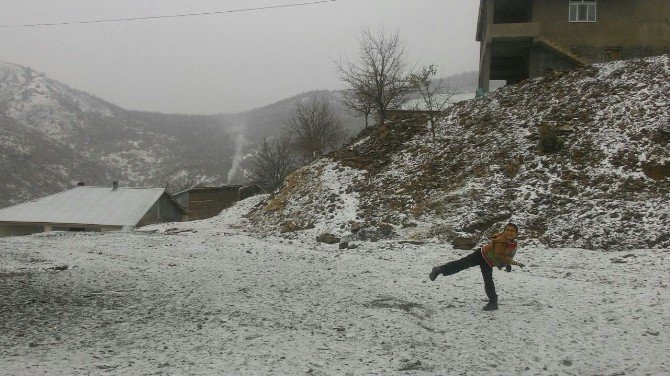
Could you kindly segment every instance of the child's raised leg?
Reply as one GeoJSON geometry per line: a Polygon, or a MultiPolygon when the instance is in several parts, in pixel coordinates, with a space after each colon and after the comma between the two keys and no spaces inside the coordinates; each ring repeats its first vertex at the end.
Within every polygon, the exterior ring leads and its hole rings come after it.
{"type": "Polygon", "coordinates": [[[465,269],[476,266],[480,264],[481,256],[480,251],[476,251],[458,260],[453,261],[443,265],[434,267],[429,274],[429,277],[431,281],[435,280],[438,274],[441,274],[445,276],[449,275],[454,274],[465,269]]]}

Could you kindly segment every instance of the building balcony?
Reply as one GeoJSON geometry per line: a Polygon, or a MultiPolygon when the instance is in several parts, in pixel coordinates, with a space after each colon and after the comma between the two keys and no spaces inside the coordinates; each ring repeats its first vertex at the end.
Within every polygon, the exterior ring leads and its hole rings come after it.
{"type": "Polygon", "coordinates": [[[522,37],[533,38],[540,35],[540,22],[528,22],[526,23],[509,23],[489,24],[487,32],[486,39],[490,40],[494,38],[518,38],[522,37]]]}

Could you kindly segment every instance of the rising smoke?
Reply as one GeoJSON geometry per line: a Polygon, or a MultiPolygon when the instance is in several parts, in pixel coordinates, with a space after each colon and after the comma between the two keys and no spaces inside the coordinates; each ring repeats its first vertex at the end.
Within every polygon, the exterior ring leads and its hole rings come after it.
{"type": "Polygon", "coordinates": [[[227,185],[231,183],[238,173],[240,163],[243,158],[243,153],[245,149],[249,146],[249,142],[246,138],[244,132],[245,126],[239,125],[234,127],[235,153],[232,159],[232,164],[230,169],[227,174],[227,185]]]}

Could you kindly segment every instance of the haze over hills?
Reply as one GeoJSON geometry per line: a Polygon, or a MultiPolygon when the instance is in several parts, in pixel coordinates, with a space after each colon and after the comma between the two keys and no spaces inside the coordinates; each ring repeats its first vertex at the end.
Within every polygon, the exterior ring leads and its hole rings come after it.
{"type": "MultiPolygon", "coordinates": [[[[151,112],[129,111],[89,94],[69,87],[27,67],[0,61],[0,183],[0,207],[51,194],[71,187],[80,181],[90,185],[110,185],[114,179],[127,186],[164,187],[168,181],[196,180],[211,184],[245,183],[244,157],[264,139],[278,134],[296,103],[316,96],[328,98],[333,109],[343,118],[350,136],[357,134],[363,128],[364,120],[354,117],[342,107],[335,91],[314,91],[303,93],[251,111],[233,114],[193,115],[165,114],[151,112]]],[[[468,89],[476,83],[476,72],[469,72],[453,76],[454,85],[468,89]]]]}
{"type": "Polygon", "coordinates": [[[47,195],[71,187],[81,181],[91,185],[109,185],[114,179],[127,186],[164,186],[168,180],[178,180],[186,176],[213,184],[242,183],[245,179],[237,164],[235,156],[246,153],[264,138],[273,136],[282,128],[285,120],[296,102],[315,95],[328,97],[336,111],[344,117],[352,134],[360,130],[362,121],[347,114],[337,101],[335,92],[321,91],[304,93],[252,111],[237,114],[191,115],[164,114],[126,110],[87,93],[73,89],[29,68],[0,61],[0,177],[0,207],[47,195]]]}

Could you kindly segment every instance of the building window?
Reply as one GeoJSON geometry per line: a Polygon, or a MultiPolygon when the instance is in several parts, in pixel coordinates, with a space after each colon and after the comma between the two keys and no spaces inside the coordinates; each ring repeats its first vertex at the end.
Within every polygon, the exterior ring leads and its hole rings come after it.
{"type": "Polygon", "coordinates": [[[596,22],[596,0],[570,0],[569,5],[569,22],[596,22]]]}
{"type": "Polygon", "coordinates": [[[616,60],[620,60],[620,53],[621,49],[617,47],[610,47],[604,49],[603,57],[603,61],[606,62],[614,61],[616,60]]]}

